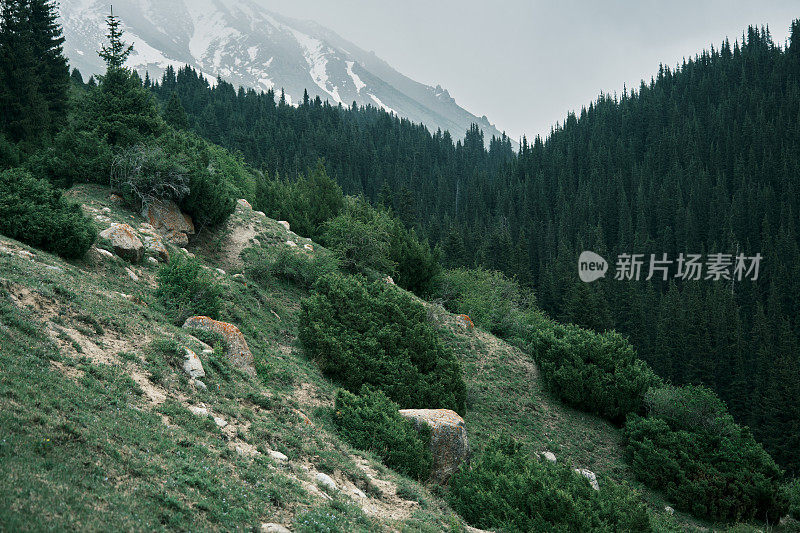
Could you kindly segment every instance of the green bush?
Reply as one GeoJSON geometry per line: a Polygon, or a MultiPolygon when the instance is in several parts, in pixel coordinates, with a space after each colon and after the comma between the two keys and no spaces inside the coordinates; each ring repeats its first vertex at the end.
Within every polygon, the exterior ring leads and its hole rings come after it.
{"type": "Polygon", "coordinates": [[[460,366],[454,354],[442,345],[435,330],[429,323],[424,305],[398,288],[377,280],[369,282],[363,277],[333,273],[319,278],[310,297],[303,300],[299,332],[299,338],[307,352],[320,366],[323,372],[351,392],[358,392],[364,384],[373,385],[403,407],[449,408],[463,414],[465,409],[466,387],[461,375],[460,366]]]}
{"type": "Polygon", "coordinates": [[[532,293],[524,291],[515,280],[507,278],[502,272],[479,269],[462,269],[445,270],[436,280],[437,296],[442,299],[446,308],[454,313],[468,314],[476,325],[494,334],[507,339],[520,335],[520,326],[531,318],[529,315],[537,313],[534,307],[534,298],[532,293]]]}
{"type": "Polygon", "coordinates": [[[114,157],[111,174],[111,187],[131,204],[139,207],[157,200],[174,201],[179,201],[189,193],[188,180],[186,175],[187,171],[180,158],[166,152],[158,145],[144,145],[138,144],[122,150],[114,157]]]}
{"type": "Polygon", "coordinates": [[[111,147],[98,135],[94,132],[70,128],[59,133],[54,139],[53,146],[36,152],[29,160],[27,165],[35,175],[48,179],[55,185],[59,187],[68,188],[77,183],[94,183],[108,185],[113,157],[111,147]]]}
{"type": "Polygon", "coordinates": [[[599,415],[617,423],[622,423],[628,413],[643,412],[645,394],[650,387],[661,385],[661,381],[645,362],[641,361],[626,338],[613,331],[598,334],[578,327],[553,324],[551,328],[536,330],[532,328],[526,335],[527,346],[539,364],[546,384],[564,403],[587,412],[599,415]]]}
{"type": "MultiPolygon", "coordinates": [[[[701,517],[724,521],[743,521],[754,519],[775,523],[787,512],[788,506],[780,487],[781,471],[772,459],[753,438],[749,430],[728,422],[722,433],[700,426],[694,429],[687,428],[689,421],[668,420],[658,417],[645,418],[631,414],[624,430],[627,459],[636,477],[651,487],[662,490],[675,507],[701,517]]],[[[689,409],[690,418],[696,415],[689,409]]]]}
{"type": "Polygon", "coordinates": [[[291,182],[269,177],[261,177],[258,181],[254,206],[272,218],[289,221],[293,231],[300,235],[316,239],[320,236],[323,223],[337,216],[344,206],[344,197],[341,189],[334,179],[328,176],[323,163],[320,161],[312,172],[291,182]]]}
{"type": "Polygon", "coordinates": [[[562,531],[576,532],[593,531],[625,531],[638,532],[651,530],[647,511],[636,494],[626,486],[619,486],[604,480],[600,491],[593,490],[585,479],[567,466],[542,461],[523,452],[514,440],[506,436],[499,436],[489,441],[487,448],[451,478],[447,498],[451,506],[471,525],[484,529],[508,531],[543,532],[562,531]]]}
{"type": "Polygon", "coordinates": [[[320,250],[310,254],[296,248],[280,247],[273,248],[266,252],[249,252],[245,258],[247,276],[263,284],[269,279],[274,278],[286,280],[308,289],[321,277],[338,269],[338,260],[328,252],[320,250]]]}
{"type": "Polygon", "coordinates": [[[165,309],[165,313],[178,325],[182,324],[188,317],[200,315],[218,319],[222,289],[211,274],[205,269],[197,259],[186,257],[180,254],[175,254],[171,259],[169,263],[161,268],[158,273],[158,286],[156,294],[165,309]]]}
{"type": "Polygon", "coordinates": [[[430,474],[433,458],[430,449],[430,431],[424,425],[421,432],[416,430],[412,422],[401,416],[398,412],[399,406],[380,391],[365,385],[357,396],[345,390],[339,390],[336,396],[334,421],[340,434],[354,447],[374,453],[388,466],[398,472],[420,480],[427,479],[430,474]]]}
{"type": "Polygon", "coordinates": [[[783,499],[788,502],[790,516],[796,520],[800,520],[800,479],[796,478],[784,484],[781,488],[781,491],[783,499]]]}
{"type": "Polygon", "coordinates": [[[27,171],[16,168],[0,172],[0,233],[35,247],[69,258],[77,258],[83,256],[96,239],[96,231],[90,219],[85,216],[79,206],[69,202],[61,196],[60,191],[53,189],[48,181],[35,178],[27,171]]]}

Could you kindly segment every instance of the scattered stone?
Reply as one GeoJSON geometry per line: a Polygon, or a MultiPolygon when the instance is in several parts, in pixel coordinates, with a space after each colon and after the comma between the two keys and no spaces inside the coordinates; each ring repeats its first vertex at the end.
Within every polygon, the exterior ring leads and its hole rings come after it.
{"type": "Polygon", "coordinates": [[[338,488],[334,480],[329,476],[321,472],[316,474],[315,479],[316,482],[323,487],[331,491],[335,491],[339,489],[338,488]]]}
{"type": "Polygon", "coordinates": [[[191,412],[197,416],[202,417],[208,417],[209,413],[208,409],[203,406],[189,406],[188,408],[190,412],[191,412]]]}
{"type": "Polygon", "coordinates": [[[112,224],[109,228],[100,233],[100,237],[110,241],[116,255],[132,263],[138,263],[142,259],[144,251],[144,245],[135,233],[132,227],[127,224],[112,224]]]}
{"type": "Polygon", "coordinates": [[[304,249],[308,251],[314,251],[314,249],[313,245],[306,243],[308,244],[304,244],[304,249]]]}
{"type": "Polygon", "coordinates": [[[100,255],[104,257],[109,259],[113,259],[115,255],[111,252],[102,248],[96,248],[96,252],[100,255]]]}
{"type": "Polygon", "coordinates": [[[594,490],[599,491],[600,489],[596,476],[593,472],[587,469],[575,469],[575,472],[581,475],[587,479],[594,490]]]}
{"type": "Polygon", "coordinates": [[[292,531],[282,525],[274,523],[261,523],[261,533],[290,533],[292,531]]]}
{"type": "Polygon", "coordinates": [[[186,373],[193,379],[205,377],[204,369],[200,358],[190,349],[188,347],[184,347],[184,358],[183,367],[186,373]]]}
{"type": "Polygon", "coordinates": [[[207,386],[203,381],[195,379],[191,382],[200,390],[205,391],[207,390],[207,386]]]}
{"type": "Polygon", "coordinates": [[[541,456],[542,456],[548,461],[552,463],[556,463],[557,461],[556,457],[552,452],[546,451],[541,454],[541,456]]]}
{"type": "Polygon", "coordinates": [[[475,325],[469,316],[465,314],[459,314],[456,318],[461,325],[467,330],[475,329],[475,325]]]}
{"type": "Polygon", "coordinates": [[[188,245],[189,241],[188,234],[181,232],[169,232],[164,237],[168,242],[176,246],[180,247],[184,247],[188,245]]]}
{"type": "Polygon", "coordinates": [[[278,451],[270,450],[269,449],[268,455],[274,460],[278,462],[284,463],[288,462],[288,457],[284,454],[278,451]]]}
{"type": "Polygon", "coordinates": [[[287,231],[291,231],[290,228],[290,223],[287,221],[278,221],[278,224],[282,225],[286,230],[287,231]]]}
{"type": "Polygon", "coordinates": [[[226,355],[236,367],[244,371],[250,375],[255,377],[254,359],[252,354],[243,335],[235,325],[214,320],[208,317],[202,316],[188,318],[183,325],[183,329],[197,329],[214,332],[220,334],[224,339],[226,346],[226,355]]]}
{"type": "Polygon", "coordinates": [[[469,456],[469,447],[466,429],[463,418],[453,411],[446,409],[405,409],[398,412],[403,416],[413,421],[418,430],[423,424],[431,428],[431,441],[430,445],[433,455],[432,480],[445,484],[450,477],[469,456]]]}
{"type": "Polygon", "coordinates": [[[166,240],[178,246],[185,246],[188,242],[188,235],[195,235],[195,228],[193,222],[190,216],[181,212],[180,208],[173,201],[167,201],[157,200],[150,203],[143,208],[142,215],[147,221],[156,231],[165,236],[166,240]]]}
{"type": "Polygon", "coordinates": [[[666,513],[670,515],[674,515],[674,509],[670,506],[665,506],[664,510],[665,510],[666,513]]]}
{"type": "Polygon", "coordinates": [[[215,416],[216,417],[213,417],[215,423],[220,429],[225,428],[228,424],[228,422],[223,419],[223,418],[215,416]]]}
{"type": "Polygon", "coordinates": [[[128,276],[132,281],[136,282],[140,281],[138,276],[134,271],[129,268],[125,268],[125,271],[128,276]]]}

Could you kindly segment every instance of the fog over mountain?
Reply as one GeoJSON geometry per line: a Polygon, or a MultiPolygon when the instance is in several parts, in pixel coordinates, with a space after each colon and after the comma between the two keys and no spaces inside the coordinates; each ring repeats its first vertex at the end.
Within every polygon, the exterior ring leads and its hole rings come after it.
{"type": "MultiPolygon", "coordinates": [[[[212,82],[218,75],[233,84],[264,91],[272,89],[279,95],[282,88],[289,102],[295,105],[301,101],[306,89],[311,98],[319,97],[336,105],[372,105],[425,125],[433,131],[437,129],[448,130],[456,138],[461,138],[472,123],[477,123],[484,132],[487,141],[493,136],[502,134],[485,116],[477,117],[459,106],[445,88],[421,84],[398,72],[383,60],[314,22],[294,20],[269,11],[250,0],[181,0],[166,2],[151,0],[120,0],[114,3],[114,12],[123,20],[127,41],[136,45],[127,65],[142,73],[148,71],[151,77],[159,77],[169,65],[178,68],[187,64],[204,73],[212,82]]],[[[108,2],[99,0],[64,0],[61,5],[65,37],[65,51],[71,63],[85,76],[102,72],[102,62],[96,53],[105,38],[105,21],[109,8],[108,2]]]]}

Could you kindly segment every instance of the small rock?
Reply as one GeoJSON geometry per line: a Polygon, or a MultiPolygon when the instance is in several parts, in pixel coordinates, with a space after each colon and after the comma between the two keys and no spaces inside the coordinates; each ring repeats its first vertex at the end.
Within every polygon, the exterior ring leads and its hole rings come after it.
{"type": "Polygon", "coordinates": [[[209,356],[214,354],[214,350],[211,348],[206,348],[208,349],[203,349],[201,353],[206,356],[209,356]]]}
{"type": "Polygon", "coordinates": [[[208,417],[209,413],[208,409],[203,406],[189,406],[188,408],[191,412],[197,416],[202,417],[208,417]]]}
{"type": "Polygon", "coordinates": [[[233,279],[238,282],[242,283],[246,283],[246,279],[244,275],[240,273],[233,275],[232,278],[233,279]]]}
{"type": "Polygon", "coordinates": [[[248,210],[252,210],[252,206],[251,205],[246,199],[238,199],[237,202],[238,206],[244,209],[248,210]]]}
{"type": "Polygon", "coordinates": [[[292,531],[282,525],[274,523],[261,523],[261,533],[290,533],[292,531]]]}
{"type": "Polygon", "coordinates": [[[666,513],[670,515],[674,515],[674,509],[670,506],[665,506],[664,510],[665,510],[666,513]]]}
{"type": "Polygon", "coordinates": [[[575,472],[581,475],[587,479],[594,490],[598,491],[600,490],[598,482],[596,476],[592,471],[585,469],[575,469],[575,472]]]}
{"type": "Polygon", "coordinates": [[[33,253],[25,250],[22,250],[18,252],[19,257],[20,257],[24,259],[32,260],[36,256],[33,253]]]}
{"type": "Polygon", "coordinates": [[[297,247],[297,245],[294,241],[288,240],[287,240],[285,244],[290,247],[297,247]]]}
{"type": "Polygon", "coordinates": [[[181,250],[185,255],[191,258],[194,258],[195,256],[196,255],[190,252],[184,247],[181,248],[181,250]]]}
{"type": "Polygon", "coordinates": [[[63,271],[63,269],[57,266],[50,265],[46,265],[45,268],[45,269],[54,271],[61,272],[63,271]]]}
{"type": "Polygon", "coordinates": [[[282,225],[287,231],[291,231],[290,228],[290,223],[287,221],[278,221],[278,224],[282,225]]]}
{"type": "Polygon", "coordinates": [[[197,329],[214,332],[220,334],[224,338],[226,346],[226,355],[236,367],[244,371],[252,376],[256,375],[254,364],[254,358],[247,344],[245,337],[235,325],[214,320],[208,317],[202,316],[196,316],[186,320],[182,327],[185,329],[197,329]]]}
{"type": "Polygon", "coordinates": [[[191,378],[195,379],[203,377],[206,375],[200,358],[190,349],[184,346],[184,358],[183,367],[185,371],[191,378]]]}
{"type": "Polygon", "coordinates": [[[313,245],[306,243],[308,244],[304,244],[304,249],[306,249],[308,251],[314,251],[314,249],[313,245]]]}
{"type": "Polygon", "coordinates": [[[217,268],[216,271],[219,274],[223,276],[227,275],[226,274],[226,271],[220,268],[217,268]]]}
{"type": "Polygon", "coordinates": [[[149,255],[146,259],[147,263],[153,266],[159,266],[160,263],[159,260],[154,257],[150,256],[149,255]]]}
{"type": "Polygon", "coordinates": [[[136,282],[140,281],[138,276],[134,271],[129,268],[125,268],[125,271],[128,276],[132,281],[136,282]]]}
{"type": "Polygon", "coordinates": [[[316,473],[315,480],[318,484],[331,491],[335,491],[338,490],[337,486],[334,480],[329,476],[323,473],[316,473]]]}
{"type": "Polygon", "coordinates": [[[213,417],[215,423],[219,428],[223,428],[227,426],[228,422],[223,419],[224,418],[214,416],[216,417],[213,417]]]}
{"type": "Polygon", "coordinates": [[[115,255],[107,250],[101,248],[97,248],[96,251],[98,254],[104,257],[109,259],[113,259],[115,255]]]}
{"type": "Polygon", "coordinates": [[[111,209],[109,207],[105,207],[100,210],[104,213],[107,214],[111,213],[111,209]]]}
{"type": "Polygon", "coordinates": [[[180,247],[184,247],[188,245],[189,241],[187,233],[174,231],[175,232],[170,232],[165,235],[164,239],[168,242],[176,246],[180,247]]]}
{"type": "Polygon", "coordinates": [[[195,379],[191,382],[200,390],[205,391],[207,390],[207,386],[203,381],[195,379]]]}
{"type": "Polygon", "coordinates": [[[284,454],[280,452],[272,450],[269,450],[268,454],[275,461],[283,463],[288,462],[288,457],[284,454]]]}
{"type": "Polygon", "coordinates": [[[123,199],[120,195],[116,194],[111,194],[109,197],[110,200],[115,203],[120,203],[124,200],[123,199]]]}
{"type": "Polygon", "coordinates": [[[557,461],[556,457],[552,452],[546,451],[541,454],[547,461],[548,461],[552,463],[556,463],[557,461]]]}
{"type": "Polygon", "coordinates": [[[387,275],[384,281],[388,284],[391,285],[395,285],[395,283],[392,277],[387,275]]]}
{"type": "Polygon", "coordinates": [[[255,215],[256,214],[262,217],[266,217],[265,213],[260,211],[255,211],[255,215]]]}
{"type": "Polygon", "coordinates": [[[353,494],[359,498],[363,499],[367,498],[366,494],[358,488],[356,487],[352,490],[353,494]]]}

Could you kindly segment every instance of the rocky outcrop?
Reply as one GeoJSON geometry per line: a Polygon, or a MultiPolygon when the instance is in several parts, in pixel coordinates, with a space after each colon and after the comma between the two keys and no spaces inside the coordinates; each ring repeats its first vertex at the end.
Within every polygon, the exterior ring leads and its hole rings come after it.
{"type": "Polygon", "coordinates": [[[132,227],[127,224],[113,224],[98,235],[102,238],[109,240],[113,248],[116,255],[132,263],[137,263],[141,261],[144,253],[144,246],[132,227]]]}
{"type": "Polygon", "coordinates": [[[156,231],[152,225],[145,223],[140,225],[139,230],[140,235],[145,247],[145,252],[149,255],[156,258],[160,262],[168,262],[170,258],[169,252],[163,241],[162,237],[156,231]]]}
{"type": "Polygon", "coordinates": [[[413,421],[418,430],[423,424],[431,429],[431,448],[433,455],[433,465],[431,478],[440,483],[446,483],[452,474],[456,472],[461,464],[468,460],[469,448],[467,434],[463,418],[453,411],[445,409],[406,409],[398,411],[402,416],[413,421]]]}
{"type": "Polygon", "coordinates": [[[183,329],[194,329],[212,332],[221,335],[226,345],[225,354],[235,366],[250,375],[255,376],[254,360],[253,356],[242,333],[235,325],[214,320],[208,317],[202,316],[188,318],[183,325],[183,329]]]}
{"type": "Polygon", "coordinates": [[[185,246],[188,242],[188,236],[195,234],[195,229],[191,217],[181,212],[180,208],[174,202],[157,200],[150,203],[143,208],[142,215],[151,226],[159,233],[164,236],[167,241],[178,246],[185,246]]]}

